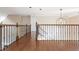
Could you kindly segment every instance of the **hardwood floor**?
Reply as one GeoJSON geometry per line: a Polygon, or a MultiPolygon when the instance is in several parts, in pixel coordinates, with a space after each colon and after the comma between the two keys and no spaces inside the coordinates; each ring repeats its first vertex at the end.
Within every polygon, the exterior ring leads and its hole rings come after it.
{"type": "Polygon", "coordinates": [[[59,40],[61,41],[47,40],[41,40],[35,41],[37,40],[32,40],[30,35],[26,36],[25,36],[12,44],[7,48],[6,47],[6,51],[78,51],[79,49],[79,43],[78,45],[79,42],[77,41],[63,41],[59,40]]]}

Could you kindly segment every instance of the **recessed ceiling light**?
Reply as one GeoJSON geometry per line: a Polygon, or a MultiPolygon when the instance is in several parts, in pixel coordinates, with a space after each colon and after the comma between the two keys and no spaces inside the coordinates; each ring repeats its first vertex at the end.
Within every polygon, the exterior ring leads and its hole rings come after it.
{"type": "Polygon", "coordinates": [[[28,7],[31,8],[33,7],[28,7]]]}
{"type": "Polygon", "coordinates": [[[40,12],[42,10],[40,7],[40,12]]]}

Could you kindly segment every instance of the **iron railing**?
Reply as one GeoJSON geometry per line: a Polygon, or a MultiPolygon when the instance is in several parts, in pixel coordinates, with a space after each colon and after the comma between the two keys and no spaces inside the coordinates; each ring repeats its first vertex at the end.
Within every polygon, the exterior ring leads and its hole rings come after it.
{"type": "Polygon", "coordinates": [[[71,41],[75,42],[75,45],[78,46],[79,44],[78,45],[79,41],[79,24],[36,24],[36,40],[52,40],[56,42],[64,41],[67,42],[71,42],[71,41]]]}
{"type": "Polygon", "coordinates": [[[18,25],[18,22],[16,25],[10,24],[6,24],[0,25],[1,27],[0,26],[1,31],[0,32],[2,36],[0,36],[1,37],[0,40],[3,42],[0,42],[1,44],[1,48],[2,50],[6,50],[7,46],[8,48],[9,46],[10,45],[14,42],[19,40],[22,36],[27,35],[27,33],[31,32],[30,27],[31,29],[31,25],[18,25]]]}

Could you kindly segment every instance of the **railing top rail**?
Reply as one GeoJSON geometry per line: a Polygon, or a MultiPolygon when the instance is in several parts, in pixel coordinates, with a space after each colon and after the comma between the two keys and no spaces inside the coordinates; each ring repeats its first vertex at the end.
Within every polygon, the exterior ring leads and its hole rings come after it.
{"type": "MultiPolygon", "coordinates": [[[[18,26],[15,24],[0,24],[0,26],[18,26]]],[[[27,26],[25,25],[29,26],[31,25],[26,25],[28,24],[24,25],[17,25],[20,26],[27,26]]]]}
{"type": "Polygon", "coordinates": [[[43,26],[79,26],[79,24],[38,24],[36,25],[43,26]]]}

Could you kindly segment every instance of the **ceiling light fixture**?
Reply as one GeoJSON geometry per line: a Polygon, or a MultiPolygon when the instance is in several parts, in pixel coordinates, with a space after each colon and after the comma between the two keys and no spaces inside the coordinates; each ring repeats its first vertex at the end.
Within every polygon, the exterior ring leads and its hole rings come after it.
{"type": "Polygon", "coordinates": [[[64,21],[63,14],[62,13],[63,9],[60,9],[60,16],[57,21],[57,24],[65,24],[65,19],[64,21]]]}

